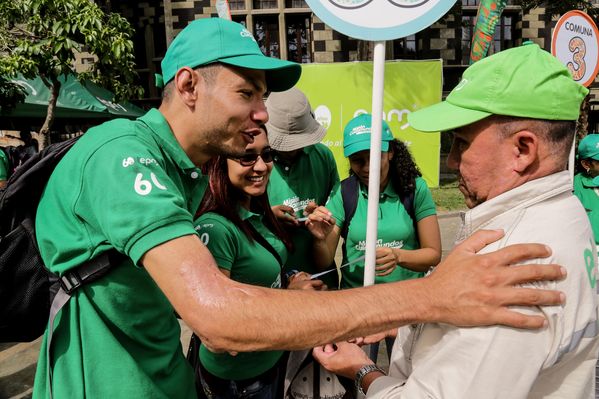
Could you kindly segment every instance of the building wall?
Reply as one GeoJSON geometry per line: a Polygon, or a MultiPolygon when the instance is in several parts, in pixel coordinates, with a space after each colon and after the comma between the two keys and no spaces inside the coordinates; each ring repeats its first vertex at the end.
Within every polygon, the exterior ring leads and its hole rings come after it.
{"type": "Polygon", "coordinates": [[[211,0],[171,0],[172,5],[173,27],[173,32],[175,35],[191,22],[197,19],[213,16],[217,16],[215,8],[211,4],[211,0]]]}
{"type": "MultiPolygon", "coordinates": [[[[159,64],[167,45],[187,24],[196,19],[218,16],[212,0],[148,0],[131,6],[131,2],[114,0],[113,9],[117,10],[132,23],[137,32],[136,57],[142,82],[147,88],[146,96],[158,102],[159,94],[153,83],[153,74],[160,71],[159,64]],[[139,42],[143,43],[144,49],[139,49],[139,42]]],[[[243,22],[253,34],[254,21],[262,16],[269,15],[278,16],[280,53],[280,58],[288,58],[286,46],[287,38],[286,29],[281,29],[286,23],[286,17],[295,13],[310,15],[309,31],[309,61],[318,63],[341,62],[372,59],[372,43],[353,39],[331,29],[307,8],[287,8],[289,0],[278,0],[275,7],[268,9],[254,9],[254,5],[261,0],[236,0],[241,6],[231,10],[234,19],[243,22]]],[[[468,41],[462,41],[463,22],[462,15],[469,15],[474,18],[478,7],[465,5],[460,8],[456,7],[439,21],[416,35],[417,53],[415,59],[444,59],[444,92],[446,93],[457,84],[467,64],[469,49],[468,41]]],[[[558,19],[547,16],[544,8],[535,8],[524,14],[519,7],[508,5],[503,14],[514,15],[514,38],[511,45],[517,46],[529,39],[550,51],[552,29],[558,19]]],[[[83,53],[78,60],[78,68],[85,68],[94,58],[83,53]]],[[[394,54],[394,42],[388,42],[386,54],[388,59],[402,58],[402,55],[394,54]]],[[[592,87],[591,106],[593,110],[599,90],[592,87]]]]}
{"type": "Polygon", "coordinates": [[[166,26],[164,7],[163,1],[159,0],[149,0],[138,2],[133,2],[122,0],[112,0],[112,11],[117,12],[126,18],[131,24],[134,30],[134,43],[137,71],[140,77],[140,82],[145,89],[145,98],[159,98],[159,93],[155,86],[154,74],[160,72],[160,62],[165,53],[167,45],[166,26]]]}
{"type": "MultiPolygon", "coordinates": [[[[477,6],[465,6],[460,10],[455,8],[438,22],[416,35],[417,59],[444,59],[446,89],[454,86],[466,66],[462,59],[468,55],[469,48],[464,48],[462,41],[462,24],[461,13],[476,16],[477,6]]],[[[311,22],[311,61],[318,63],[341,62],[372,59],[372,43],[360,41],[346,36],[333,30],[312,13],[311,22]]],[[[550,42],[551,26],[547,27],[543,8],[535,9],[525,16],[516,6],[508,6],[505,11],[516,15],[515,45],[521,44],[523,40],[532,40],[544,47],[550,42]]],[[[209,0],[170,0],[171,16],[166,16],[166,20],[171,20],[171,35],[167,38],[167,42],[190,22],[198,18],[217,16],[216,11],[209,0]]],[[[246,21],[249,30],[253,31],[252,18],[256,15],[279,15],[279,21],[284,25],[284,19],[280,16],[291,9],[284,8],[285,0],[279,0],[278,8],[256,10],[252,10],[253,0],[245,0],[245,10],[233,10],[232,14],[237,17],[247,15],[246,21]]],[[[393,43],[389,42],[387,48],[387,59],[403,58],[401,55],[394,54],[393,43]]],[[[281,58],[285,58],[286,52],[282,47],[281,58]]],[[[302,10],[291,10],[301,12],[311,12],[307,8],[302,10]]],[[[281,32],[280,38],[285,39],[285,33],[281,32]]]]}

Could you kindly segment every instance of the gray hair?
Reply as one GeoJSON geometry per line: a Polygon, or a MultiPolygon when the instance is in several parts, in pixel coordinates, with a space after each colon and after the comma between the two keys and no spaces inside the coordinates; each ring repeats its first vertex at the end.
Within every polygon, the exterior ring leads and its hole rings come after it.
{"type": "Polygon", "coordinates": [[[536,134],[543,140],[547,142],[551,157],[555,157],[557,161],[565,165],[567,161],[574,138],[576,127],[576,121],[548,120],[526,118],[509,116],[493,115],[493,122],[498,124],[501,134],[505,137],[522,130],[528,130],[536,134]]]}

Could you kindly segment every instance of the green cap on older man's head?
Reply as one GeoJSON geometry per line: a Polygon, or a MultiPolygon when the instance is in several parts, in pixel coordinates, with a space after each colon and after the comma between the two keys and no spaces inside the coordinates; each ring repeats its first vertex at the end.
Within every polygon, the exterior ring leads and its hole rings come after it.
{"type": "MultiPolygon", "coordinates": [[[[371,114],[362,114],[355,117],[348,122],[344,129],[343,142],[344,152],[344,156],[347,157],[357,152],[370,149],[371,136],[372,116],[371,114]]],[[[395,140],[386,121],[382,120],[382,135],[381,150],[385,152],[389,150],[389,142],[395,140]]]]}
{"type": "Polygon", "coordinates": [[[499,115],[548,120],[577,120],[581,103],[588,92],[586,88],[574,81],[568,69],[553,56],[534,43],[525,45],[500,52],[477,62],[466,69],[459,84],[455,87],[443,102],[419,110],[408,115],[409,124],[415,129],[427,132],[445,131],[471,124],[492,115],[499,115]]]}
{"type": "Polygon", "coordinates": [[[178,34],[170,45],[161,64],[162,75],[156,75],[156,86],[162,87],[172,80],[179,69],[183,67],[194,68],[200,66],[218,62],[229,65],[251,69],[264,70],[268,91],[284,91],[294,86],[301,74],[301,66],[296,63],[265,56],[261,51],[252,34],[242,24],[219,18],[206,18],[193,21],[178,34]]]}

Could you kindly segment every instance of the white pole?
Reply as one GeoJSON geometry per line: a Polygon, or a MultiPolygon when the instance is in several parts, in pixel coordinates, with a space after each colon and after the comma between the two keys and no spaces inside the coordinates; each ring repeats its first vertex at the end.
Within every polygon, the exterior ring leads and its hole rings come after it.
{"type": "Polygon", "coordinates": [[[364,286],[373,285],[375,277],[376,251],[376,244],[378,236],[378,218],[381,152],[382,124],[384,84],[385,52],[385,41],[375,42],[374,51],[373,76],[372,107],[372,118],[369,175],[368,194],[367,228],[366,243],[364,281],[364,286]]]}
{"type": "Polygon", "coordinates": [[[573,183],[573,180],[575,172],[576,165],[575,164],[575,153],[576,139],[576,135],[575,133],[569,156],[569,162],[568,166],[570,174],[571,180],[573,183]]]}

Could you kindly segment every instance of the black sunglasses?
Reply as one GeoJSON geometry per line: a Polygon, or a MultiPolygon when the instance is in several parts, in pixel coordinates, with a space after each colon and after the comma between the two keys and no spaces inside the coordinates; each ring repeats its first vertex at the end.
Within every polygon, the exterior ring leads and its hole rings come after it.
{"type": "Polygon", "coordinates": [[[250,166],[254,165],[257,161],[259,156],[265,163],[269,163],[273,161],[273,150],[267,147],[263,152],[259,154],[255,153],[247,153],[239,157],[229,158],[238,162],[243,166],[250,166]]]}

